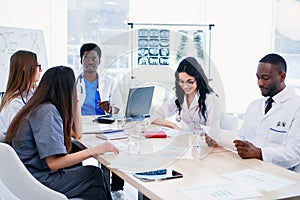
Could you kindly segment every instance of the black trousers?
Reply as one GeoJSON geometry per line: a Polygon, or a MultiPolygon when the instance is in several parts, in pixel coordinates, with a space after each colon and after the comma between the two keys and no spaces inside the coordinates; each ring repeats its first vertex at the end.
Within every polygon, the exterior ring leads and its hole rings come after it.
{"type": "MultiPolygon", "coordinates": [[[[116,191],[125,189],[124,188],[124,180],[122,179],[114,173],[112,173],[111,180],[110,182],[110,170],[106,167],[103,164],[101,167],[105,178],[108,185],[111,183],[111,191],[116,191]]],[[[72,141],[72,149],[71,151],[72,153],[80,151],[87,148],[80,142],[74,139],[72,141]]],[[[82,164],[80,163],[76,166],[80,166],[82,164]]]]}
{"type": "MultiPolygon", "coordinates": [[[[124,180],[114,173],[112,171],[111,178],[111,191],[116,191],[125,189],[124,188],[124,180]]],[[[106,167],[103,165],[101,167],[103,171],[103,173],[106,179],[107,183],[110,183],[110,170],[106,167]]]]}
{"type": "Polygon", "coordinates": [[[102,171],[99,167],[91,166],[74,166],[76,167],[56,171],[49,175],[47,179],[43,184],[56,191],[60,192],[64,194],[69,198],[73,198],[77,197],[88,200],[112,200],[109,187],[105,179],[102,171]]]}

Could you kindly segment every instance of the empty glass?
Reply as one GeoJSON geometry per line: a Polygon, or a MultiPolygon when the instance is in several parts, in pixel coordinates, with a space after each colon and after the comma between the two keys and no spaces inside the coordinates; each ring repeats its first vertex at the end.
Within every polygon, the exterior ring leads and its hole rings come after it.
{"type": "Polygon", "coordinates": [[[139,138],[135,137],[131,135],[129,135],[127,144],[128,146],[127,145],[128,149],[128,152],[134,154],[139,154],[140,152],[140,143],[139,138]]]}
{"type": "Polygon", "coordinates": [[[123,129],[126,127],[126,118],[124,115],[123,117],[119,117],[115,118],[116,124],[118,128],[123,129]]]}

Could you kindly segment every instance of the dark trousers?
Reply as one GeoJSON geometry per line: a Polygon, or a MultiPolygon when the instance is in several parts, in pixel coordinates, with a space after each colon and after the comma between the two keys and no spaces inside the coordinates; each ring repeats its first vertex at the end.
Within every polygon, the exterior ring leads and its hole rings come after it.
{"type": "Polygon", "coordinates": [[[56,171],[49,175],[47,179],[43,184],[56,191],[60,192],[64,194],[69,198],[79,197],[80,198],[90,200],[110,200],[112,199],[109,188],[103,175],[102,171],[99,167],[91,166],[77,166],[72,168],[56,171]]]}
{"type": "MultiPolygon", "coordinates": [[[[114,173],[112,171],[111,180],[111,191],[116,191],[125,189],[123,188],[124,186],[124,180],[114,173]]],[[[110,170],[106,167],[103,165],[101,167],[103,171],[103,173],[106,179],[107,183],[110,183],[110,170]]]]}
{"type": "MultiPolygon", "coordinates": [[[[124,184],[124,180],[122,179],[114,173],[112,173],[111,180],[110,182],[110,170],[106,167],[103,165],[101,166],[103,173],[103,174],[106,180],[106,183],[109,185],[111,181],[111,191],[114,191],[123,190],[124,184]]],[[[72,141],[72,148],[71,152],[77,152],[87,148],[82,144],[82,143],[74,139],[72,141]]],[[[80,163],[77,165],[75,166],[79,166],[82,164],[80,163]]]]}

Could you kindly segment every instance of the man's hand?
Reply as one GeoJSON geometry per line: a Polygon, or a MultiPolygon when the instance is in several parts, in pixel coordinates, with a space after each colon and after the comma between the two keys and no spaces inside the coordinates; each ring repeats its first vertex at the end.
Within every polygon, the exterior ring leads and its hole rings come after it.
{"type": "Polygon", "coordinates": [[[110,113],[111,109],[110,108],[110,103],[107,101],[98,101],[98,107],[103,110],[107,113],[110,113]]]}
{"type": "Polygon", "coordinates": [[[261,149],[255,146],[251,143],[247,141],[238,140],[234,140],[233,143],[234,143],[236,148],[237,148],[238,153],[242,158],[247,159],[252,158],[256,158],[262,160],[263,160],[262,157],[261,149]]]}

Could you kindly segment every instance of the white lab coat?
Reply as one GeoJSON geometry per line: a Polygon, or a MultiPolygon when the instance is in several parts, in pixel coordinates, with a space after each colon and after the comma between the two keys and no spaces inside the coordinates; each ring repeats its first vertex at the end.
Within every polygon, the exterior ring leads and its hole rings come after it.
{"type": "Polygon", "coordinates": [[[3,107],[0,114],[0,132],[4,134],[6,134],[8,128],[11,122],[15,116],[19,111],[31,97],[32,96],[34,91],[32,90],[30,90],[28,95],[26,99],[25,94],[23,94],[23,101],[21,96],[16,97],[3,107]]]}
{"type": "MultiPolygon", "coordinates": [[[[210,127],[210,129],[214,128],[213,132],[210,132],[210,136],[216,139],[216,135],[212,134],[214,133],[218,134],[217,130],[215,130],[215,128],[219,129],[220,119],[220,107],[219,98],[213,93],[210,94],[207,94],[206,98],[205,103],[207,107],[206,113],[207,115],[207,121],[202,117],[200,118],[198,114],[198,101],[199,95],[195,95],[195,96],[190,106],[190,108],[188,108],[186,98],[186,96],[184,96],[184,101],[182,105],[181,106],[182,110],[181,111],[181,119],[183,123],[184,121],[184,126],[187,126],[189,129],[194,127],[194,122],[195,122],[201,125],[210,127]]],[[[152,118],[153,122],[155,119],[162,118],[167,118],[175,115],[177,111],[177,108],[175,103],[176,97],[173,97],[168,101],[163,104],[160,109],[159,109],[153,114],[152,118]]]]}
{"type": "Polygon", "coordinates": [[[250,104],[246,111],[243,125],[239,131],[238,135],[239,139],[246,140],[258,147],[261,148],[263,160],[290,169],[300,164],[300,98],[292,89],[286,88],[273,97],[274,102],[271,109],[266,115],[264,114],[265,102],[267,98],[263,98],[256,100],[250,104]]]}
{"type": "MultiPolygon", "coordinates": [[[[101,98],[101,101],[108,101],[110,102],[110,106],[113,106],[120,109],[119,114],[123,109],[123,105],[120,93],[116,86],[117,85],[114,80],[114,79],[108,76],[101,75],[98,75],[98,91],[101,98]]],[[[80,74],[77,79],[76,82],[77,93],[81,107],[83,106],[86,96],[86,89],[83,74],[80,74]]]]}

